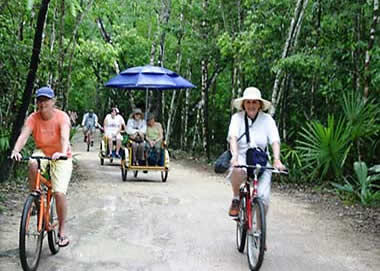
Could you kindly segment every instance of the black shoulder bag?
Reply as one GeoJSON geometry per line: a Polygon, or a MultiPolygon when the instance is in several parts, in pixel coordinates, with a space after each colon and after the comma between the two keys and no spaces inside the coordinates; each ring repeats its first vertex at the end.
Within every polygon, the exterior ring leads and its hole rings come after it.
{"type": "MultiPolygon", "coordinates": [[[[214,169],[215,173],[225,173],[228,169],[230,166],[230,161],[232,157],[231,151],[230,150],[226,150],[217,158],[214,164],[214,169]]],[[[237,140],[237,143],[245,134],[244,132],[237,140]]]]}
{"type": "MultiPolygon", "coordinates": [[[[267,165],[268,157],[267,153],[266,152],[266,147],[264,151],[259,147],[256,147],[252,148],[248,148],[247,152],[246,153],[246,164],[249,165],[254,166],[258,164],[264,167],[267,165]]],[[[245,126],[246,130],[245,134],[246,136],[247,144],[249,144],[250,140],[249,130],[248,123],[248,118],[246,113],[245,118],[245,126]]],[[[252,168],[247,168],[247,173],[249,177],[253,178],[254,176],[254,169],[252,168]]],[[[260,177],[264,171],[264,169],[261,169],[258,177],[260,177]]],[[[256,119],[258,115],[258,113],[257,113],[255,118],[252,122],[252,125],[256,119]]]]}

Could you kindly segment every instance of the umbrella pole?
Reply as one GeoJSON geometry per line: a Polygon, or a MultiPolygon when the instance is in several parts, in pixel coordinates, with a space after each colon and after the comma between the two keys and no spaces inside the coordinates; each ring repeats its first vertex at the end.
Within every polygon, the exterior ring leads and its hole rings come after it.
{"type": "Polygon", "coordinates": [[[148,96],[149,90],[150,89],[146,88],[145,103],[145,112],[144,116],[145,120],[147,120],[148,106],[148,96]]]}

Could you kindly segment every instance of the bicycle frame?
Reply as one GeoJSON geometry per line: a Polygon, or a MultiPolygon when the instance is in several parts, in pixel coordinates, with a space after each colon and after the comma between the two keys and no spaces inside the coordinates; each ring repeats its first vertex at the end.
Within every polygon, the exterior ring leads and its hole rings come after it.
{"type": "Polygon", "coordinates": [[[260,170],[256,169],[255,168],[254,174],[254,178],[250,178],[248,175],[243,188],[247,189],[246,190],[246,195],[245,193],[247,207],[246,208],[246,212],[248,223],[248,229],[252,229],[252,200],[257,197],[258,181],[258,176],[257,172],[260,170]],[[251,190],[251,182],[252,184],[252,193],[251,190]]]}
{"type": "Polygon", "coordinates": [[[42,176],[41,171],[41,163],[39,159],[37,159],[38,167],[34,189],[35,190],[31,193],[37,193],[39,194],[40,202],[40,210],[41,210],[40,214],[38,218],[38,231],[42,232],[43,218],[45,223],[45,229],[48,231],[52,231],[50,230],[54,229],[54,225],[50,225],[50,204],[52,196],[52,184],[50,179],[48,180],[44,177],[42,176]],[[44,200],[45,198],[41,185],[42,182],[48,189],[47,190],[46,197],[46,201],[44,200]]]}

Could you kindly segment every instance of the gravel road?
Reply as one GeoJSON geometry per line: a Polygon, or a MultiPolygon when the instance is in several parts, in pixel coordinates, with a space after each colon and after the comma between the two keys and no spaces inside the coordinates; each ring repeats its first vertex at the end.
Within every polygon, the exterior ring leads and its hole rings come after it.
{"type": "MultiPolygon", "coordinates": [[[[227,213],[231,197],[230,185],[224,178],[179,161],[171,161],[170,170],[167,182],[162,184],[159,172],[140,173],[136,179],[129,171],[127,183],[121,181],[120,170],[117,164],[100,166],[96,147],[90,152],[86,152],[84,143],[78,142],[74,145],[80,178],[71,182],[68,195],[69,211],[67,230],[72,242],[67,248],[63,248],[57,255],[52,257],[45,239],[39,269],[45,271],[99,270],[174,271],[181,270],[230,271],[248,270],[246,255],[238,252],[235,246],[235,222],[228,217],[227,213]]],[[[371,241],[368,236],[350,231],[343,223],[336,219],[323,216],[310,204],[295,199],[277,192],[272,194],[270,212],[268,216],[268,249],[261,270],[310,271],[324,270],[335,271],[378,271],[380,264],[380,245],[371,241]]],[[[21,270],[18,255],[18,241],[19,213],[9,214],[0,216],[0,271],[21,270]]],[[[19,214],[23,205],[20,201],[19,214]]]]}

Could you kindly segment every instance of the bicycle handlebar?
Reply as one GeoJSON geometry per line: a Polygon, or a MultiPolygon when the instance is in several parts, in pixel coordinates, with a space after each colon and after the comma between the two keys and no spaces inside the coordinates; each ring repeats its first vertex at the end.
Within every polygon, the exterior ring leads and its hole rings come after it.
{"type": "Polygon", "coordinates": [[[271,170],[273,174],[274,173],[285,174],[289,174],[288,170],[279,170],[273,167],[268,167],[257,164],[258,165],[238,165],[233,167],[238,168],[247,168],[258,169],[271,170]]]}

